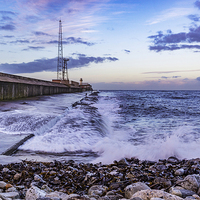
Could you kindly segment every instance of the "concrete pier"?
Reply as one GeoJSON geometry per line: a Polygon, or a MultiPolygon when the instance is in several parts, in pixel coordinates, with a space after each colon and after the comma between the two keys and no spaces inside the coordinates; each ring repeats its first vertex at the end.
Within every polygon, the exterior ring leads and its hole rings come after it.
{"type": "Polygon", "coordinates": [[[30,78],[14,75],[2,73],[0,73],[0,100],[6,100],[17,99],[21,98],[37,96],[64,93],[82,92],[82,89],[78,87],[69,87],[68,85],[64,85],[64,84],[47,81],[36,79],[30,78]]]}

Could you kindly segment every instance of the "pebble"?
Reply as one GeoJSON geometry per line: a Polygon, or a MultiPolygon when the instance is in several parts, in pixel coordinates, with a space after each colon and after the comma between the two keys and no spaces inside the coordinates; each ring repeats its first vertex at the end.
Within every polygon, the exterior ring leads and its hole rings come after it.
{"type": "Polygon", "coordinates": [[[0,165],[0,200],[11,200],[15,199],[36,200],[74,200],[79,199],[90,200],[116,200],[121,199],[144,200],[158,200],[162,199],[177,200],[183,199],[190,200],[195,199],[200,200],[200,159],[180,160],[174,157],[169,157],[171,158],[160,160],[157,162],[139,160],[135,158],[123,159],[119,161],[115,161],[111,164],[107,165],[86,163],[77,163],[72,160],[60,162],[56,161],[47,163],[41,162],[22,161],[21,163],[15,163],[7,165],[0,165]]]}

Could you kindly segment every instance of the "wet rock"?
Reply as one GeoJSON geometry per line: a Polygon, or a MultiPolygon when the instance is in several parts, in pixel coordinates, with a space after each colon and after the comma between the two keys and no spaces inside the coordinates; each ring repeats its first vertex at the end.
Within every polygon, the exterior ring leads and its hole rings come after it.
{"type": "Polygon", "coordinates": [[[21,173],[16,173],[13,178],[14,180],[18,181],[21,177],[21,173]]]}
{"type": "Polygon", "coordinates": [[[170,187],[169,193],[173,194],[174,195],[181,196],[179,197],[186,198],[187,196],[191,196],[195,194],[196,193],[190,190],[187,190],[181,187],[172,187],[171,189],[170,187]]]}
{"type": "Polygon", "coordinates": [[[182,169],[177,169],[174,174],[177,176],[182,176],[184,173],[184,169],[180,168],[182,169]]]}
{"type": "Polygon", "coordinates": [[[3,182],[5,181],[0,181],[0,189],[5,189],[5,188],[7,184],[8,183],[3,182]]]}
{"type": "Polygon", "coordinates": [[[60,199],[65,200],[69,198],[69,195],[62,192],[54,191],[56,192],[52,192],[50,193],[45,195],[45,197],[47,197],[53,199],[57,198],[60,199]]]}
{"type": "Polygon", "coordinates": [[[179,163],[179,159],[173,156],[169,157],[167,160],[167,162],[170,163],[174,164],[179,163]]]}
{"type": "Polygon", "coordinates": [[[40,189],[35,186],[32,186],[27,192],[25,198],[25,200],[36,200],[37,198],[41,198],[45,197],[46,193],[46,192],[40,189]]]}
{"type": "Polygon", "coordinates": [[[141,182],[136,182],[138,183],[134,183],[130,185],[128,185],[125,189],[125,198],[130,199],[133,195],[134,194],[139,191],[144,190],[150,189],[147,185],[141,182]]]}
{"type": "Polygon", "coordinates": [[[19,193],[17,192],[9,192],[5,193],[0,193],[0,198],[4,200],[7,199],[19,199],[19,193]]]}
{"type": "Polygon", "coordinates": [[[166,178],[157,177],[154,181],[155,184],[161,184],[164,188],[169,187],[173,186],[172,185],[171,181],[169,180],[164,179],[166,178]]]}
{"type": "Polygon", "coordinates": [[[91,187],[88,191],[88,195],[91,196],[101,196],[105,195],[108,188],[106,186],[100,185],[95,185],[91,187]]]}
{"type": "Polygon", "coordinates": [[[185,189],[190,190],[196,192],[198,192],[198,190],[200,186],[200,175],[194,174],[193,175],[189,175],[184,178],[184,180],[179,184],[185,189]]]}
{"type": "Polygon", "coordinates": [[[131,199],[134,198],[138,197],[142,199],[143,200],[148,200],[152,198],[159,198],[167,200],[182,200],[184,199],[175,195],[170,194],[161,190],[143,190],[136,192],[131,198],[131,199]]]}

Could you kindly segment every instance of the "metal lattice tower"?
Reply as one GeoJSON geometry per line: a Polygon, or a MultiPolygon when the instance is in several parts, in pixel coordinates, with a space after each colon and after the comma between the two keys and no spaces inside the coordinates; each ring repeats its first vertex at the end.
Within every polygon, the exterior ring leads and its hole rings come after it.
{"type": "Polygon", "coordinates": [[[65,58],[64,57],[64,61],[63,74],[63,80],[69,80],[68,75],[67,62],[68,61],[70,60],[65,58]]]}
{"type": "Polygon", "coordinates": [[[57,69],[57,79],[61,80],[63,79],[64,81],[63,68],[64,67],[63,60],[63,52],[62,37],[62,24],[60,19],[59,21],[59,31],[58,46],[58,54],[57,69]]]}

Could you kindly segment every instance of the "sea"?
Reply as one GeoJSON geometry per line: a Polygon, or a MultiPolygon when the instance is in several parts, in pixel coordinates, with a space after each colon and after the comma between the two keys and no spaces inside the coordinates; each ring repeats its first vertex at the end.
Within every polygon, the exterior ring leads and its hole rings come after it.
{"type": "Polygon", "coordinates": [[[0,108],[0,133],[16,136],[26,134],[32,134],[36,135],[20,146],[14,155],[15,157],[22,156],[33,159],[42,158],[52,160],[59,160],[63,161],[74,160],[78,162],[85,162],[109,164],[116,160],[127,158],[137,158],[141,160],[146,160],[157,161],[160,159],[166,159],[172,155],[180,159],[200,158],[200,91],[140,91],[136,90],[126,91],[122,91],[105,91],[77,93],[68,93],[6,102],[2,102],[0,108]]]}

